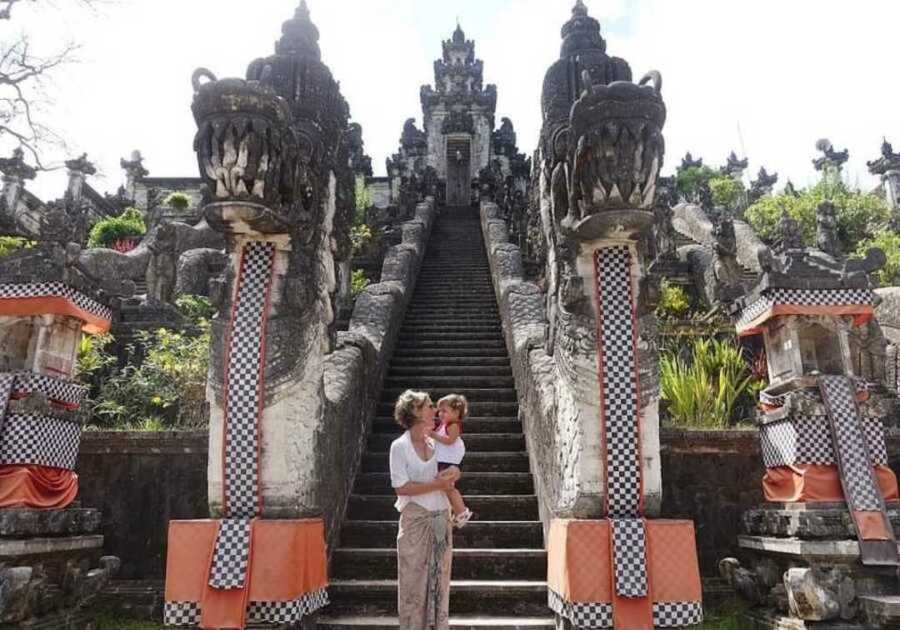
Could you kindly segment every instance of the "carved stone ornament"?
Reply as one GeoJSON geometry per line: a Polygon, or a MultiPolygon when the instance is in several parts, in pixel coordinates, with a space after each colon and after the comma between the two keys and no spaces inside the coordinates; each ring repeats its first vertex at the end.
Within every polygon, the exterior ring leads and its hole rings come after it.
{"type": "Polygon", "coordinates": [[[650,73],[638,84],[623,82],[591,86],[573,106],[569,139],[569,161],[571,168],[569,195],[569,212],[563,222],[564,227],[579,231],[603,213],[628,209],[640,223],[649,224],[652,220],[652,211],[655,204],[656,184],[665,151],[662,129],[666,119],[666,108],[660,93],[661,81],[659,73],[650,73]],[[646,215],[642,222],[638,217],[642,214],[646,215]]]}

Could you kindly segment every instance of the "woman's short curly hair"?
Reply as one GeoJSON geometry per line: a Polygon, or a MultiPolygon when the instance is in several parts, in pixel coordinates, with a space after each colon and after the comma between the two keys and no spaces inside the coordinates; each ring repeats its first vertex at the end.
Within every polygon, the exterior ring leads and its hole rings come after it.
{"type": "Polygon", "coordinates": [[[432,401],[428,393],[411,390],[405,390],[398,398],[395,404],[394,413],[394,418],[396,423],[403,428],[408,430],[418,422],[418,413],[424,404],[431,405],[432,401]]]}

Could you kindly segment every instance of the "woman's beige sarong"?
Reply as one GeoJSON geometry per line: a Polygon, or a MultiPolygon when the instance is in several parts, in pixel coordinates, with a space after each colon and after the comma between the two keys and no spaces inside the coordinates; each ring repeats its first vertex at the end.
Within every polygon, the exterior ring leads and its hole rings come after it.
{"type": "Polygon", "coordinates": [[[398,601],[399,627],[405,630],[449,630],[449,597],[452,556],[452,530],[448,511],[431,512],[411,502],[401,512],[397,542],[398,554],[398,601]]]}

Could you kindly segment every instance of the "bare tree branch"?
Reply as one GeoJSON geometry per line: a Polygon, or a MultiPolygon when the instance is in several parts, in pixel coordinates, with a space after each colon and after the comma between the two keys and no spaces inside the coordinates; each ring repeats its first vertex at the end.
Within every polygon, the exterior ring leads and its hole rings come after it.
{"type": "MultiPolygon", "coordinates": [[[[81,46],[70,42],[49,56],[41,56],[33,52],[30,40],[26,33],[4,37],[0,31],[0,142],[7,140],[20,145],[34,160],[39,170],[53,170],[53,166],[46,164],[42,158],[42,152],[51,147],[64,148],[65,144],[61,136],[42,121],[47,115],[46,107],[51,103],[48,89],[56,72],[65,65],[77,61],[76,55],[81,46]]],[[[0,0],[0,25],[5,20],[9,25],[13,20],[13,8],[22,2],[54,9],[55,0],[0,0]]],[[[74,0],[79,7],[94,10],[101,4],[115,4],[117,0],[74,0]]],[[[71,8],[73,0],[66,0],[67,5],[71,8]]]]}

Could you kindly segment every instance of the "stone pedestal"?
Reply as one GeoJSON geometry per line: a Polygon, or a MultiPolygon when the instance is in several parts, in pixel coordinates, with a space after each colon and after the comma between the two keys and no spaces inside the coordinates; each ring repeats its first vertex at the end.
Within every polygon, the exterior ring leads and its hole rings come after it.
{"type": "Polygon", "coordinates": [[[102,555],[103,537],[100,533],[101,520],[99,511],[75,506],[62,510],[8,509],[0,511],[0,630],[46,628],[76,630],[93,628],[96,618],[89,606],[119,569],[118,558],[102,555]]]}
{"type": "MultiPolygon", "coordinates": [[[[743,519],[744,534],[737,539],[744,567],[728,566],[726,559],[720,566],[743,597],[761,605],[746,616],[746,627],[756,629],[876,629],[900,627],[900,606],[896,595],[899,589],[897,568],[892,566],[864,566],[861,562],[856,527],[846,505],[841,502],[818,502],[814,503],[769,503],[746,512],[743,519]]],[[[887,502],[887,512],[894,531],[900,531],[900,501],[887,502]]]]}

